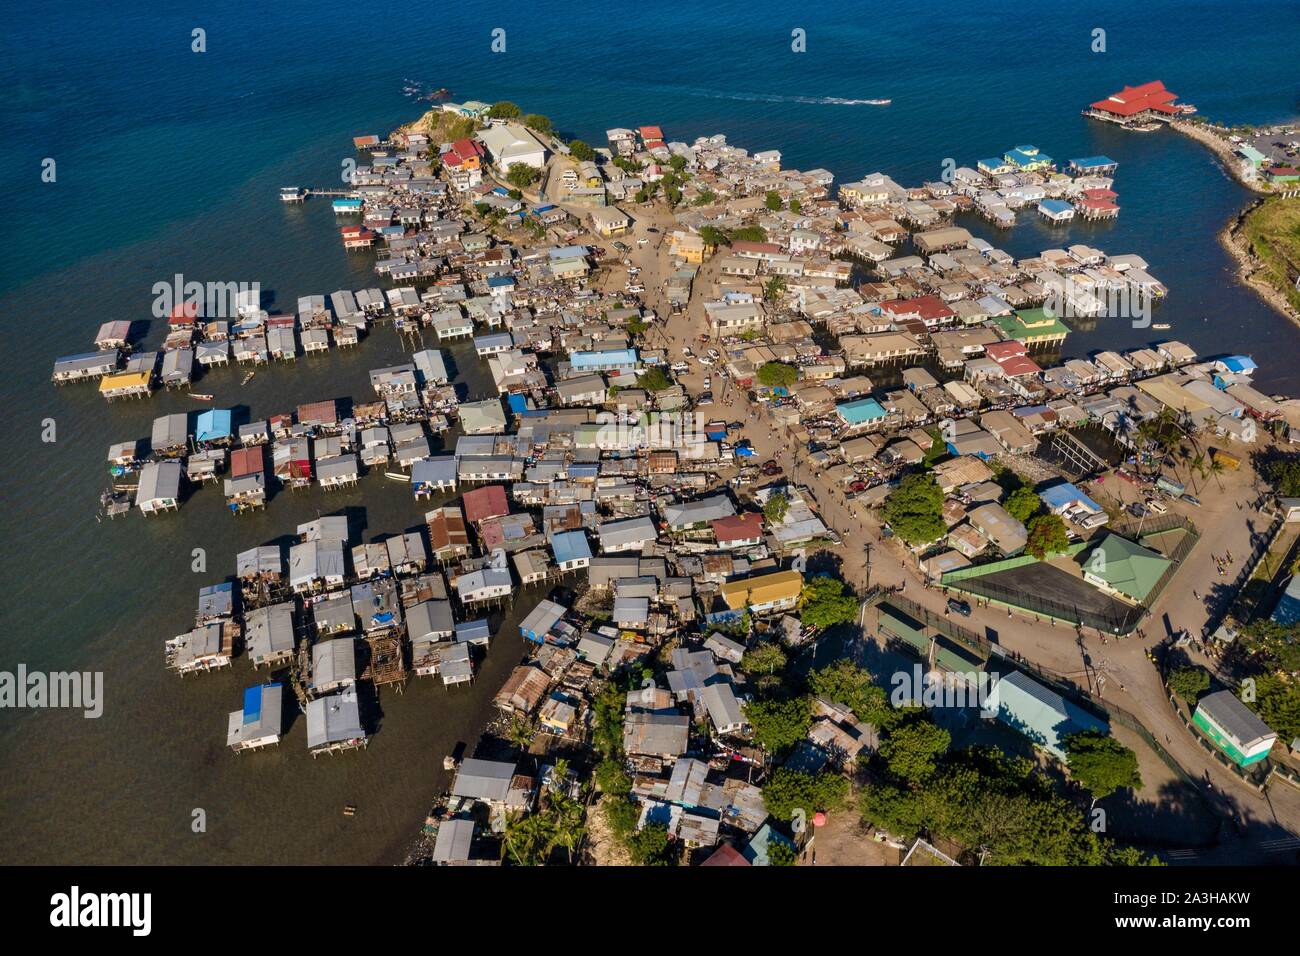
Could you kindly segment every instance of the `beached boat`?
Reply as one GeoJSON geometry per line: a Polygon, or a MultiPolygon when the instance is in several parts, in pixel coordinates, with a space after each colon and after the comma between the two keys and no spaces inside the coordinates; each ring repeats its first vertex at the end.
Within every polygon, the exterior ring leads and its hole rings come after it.
{"type": "Polygon", "coordinates": [[[214,397],[212,394],[200,393],[190,393],[190,397],[195,400],[202,401],[212,401],[214,397]]]}

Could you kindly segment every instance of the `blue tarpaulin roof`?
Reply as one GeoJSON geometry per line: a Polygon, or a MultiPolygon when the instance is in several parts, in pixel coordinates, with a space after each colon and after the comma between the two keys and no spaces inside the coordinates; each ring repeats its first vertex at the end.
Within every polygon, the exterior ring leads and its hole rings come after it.
{"type": "Polygon", "coordinates": [[[247,688],[244,692],[243,713],[242,723],[247,724],[254,723],[260,720],[262,695],[262,685],[247,688]]]}
{"type": "Polygon", "coordinates": [[[196,426],[196,440],[204,441],[227,437],[231,436],[231,411],[224,409],[211,409],[200,414],[197,419],[196,426]]]}

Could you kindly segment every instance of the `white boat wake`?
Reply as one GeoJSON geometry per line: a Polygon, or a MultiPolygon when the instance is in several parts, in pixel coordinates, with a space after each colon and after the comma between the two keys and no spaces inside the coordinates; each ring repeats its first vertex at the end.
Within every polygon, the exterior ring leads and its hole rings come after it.
{"type": "Polygon", "coordinates": [[[728,92],[703,88],[688,88],[677,90],[688,95],[708,98],[760,102],[850,106],[871,105],[889,105],[893,100],[886,98],[848,98],[829,96],[820,97],[772,94],[728,92]]]}

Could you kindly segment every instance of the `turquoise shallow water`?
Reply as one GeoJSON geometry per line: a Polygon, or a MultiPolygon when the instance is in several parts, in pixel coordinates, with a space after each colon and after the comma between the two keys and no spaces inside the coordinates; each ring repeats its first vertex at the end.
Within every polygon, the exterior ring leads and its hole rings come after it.
{"type": "MultiPolygon", "coordinates": [[[[1143,255],[1172,292],[1156,317],[1199,350],[1253,352],[1266,390],[1300,392],[1300,334],[1237,285],[1213,233],[1249,199],[1197,145],[1168,133],[1129,135],[1080,118],[1081,106],[1125,84],[1160,78],[1209,117],[1263,123],[1295,115],[1300,84],[1300,30],[1300,3],[1245,9],[1200,2],[1110,3],[1070,11],[1049,3],[870,3],[823,14],[769,2],[600,6],[462,4],[415,9],[395,20],[390,8],[332,1],[255,5],[64,4],[8,10],[0,72],[7,94],[0,158],[11,237],[0,278],[0,315],[9,334],[1,383],[7,453],[0,461],[5,498],[0,666],[103,669],[109,703],[98,722],[60,713],[0,714],[0,801],[0,861],[374,862],[394,859],[442,780],[441,757],[455,741],[471,739],[489,698],[520,651],[517,638],[502,637],[473,691],[452,693],[426,685],[383,703],[382,724],[368,753],[314,763],[305,757],[301,721],[279,752],[233,758],[223,747],[224,721],[248,678],[246,670],[182,682],[162,671],[161,640],[186,626],[198,587],[230,571],[236,551],[284,535],[316,512],[363,506],[370,536],[411,526],[421,515],[402,487],[376,476],[348,495],[281,495],[263,515],[234,522],[209,489],[168,519],[93,522],[109,442],[146,435],[153,416],[195,406],[177,395],[107,407],[89,387],[53,388],[47,381],[53,357],[86,350],[100,321],[149,318],[153,284],[177,273],[202,281],[258,281],[278,299],[374,284],[368,256],[343,253],[326,203],[282,208],[277,186],[336,182],[353,135],[387,129],[421,110],[400,92],[406,78],[453,89],[456,99],[512,99],[595,144],[608,127],[660,123],[674,140],[722,131],[744,147],[782,149],[788,166],[829,168],[841,182],[880,168],[906,184],[936,177],[945,157],[964,163],[1030,141],[1057,158],[1104,153],[1119,161],[1120,221],[1055,231],[1031,221],[991,239],[1018,256],[1074,241],[1143,255]],[[188,570],[192,548],[206,547],[211,575],[188,570]],[[208,833],[190,833],[192,808],[208,810],[208,833]],[[807,30],[807,53],[790,52],[791,29],[807,30]],[[1106,28],[1108,53],[1090,52],[1093,28],[1106,28]],[[56,159],[58,182],[40,183],[41,160],[56,159]],[[507,53],[490,52],[491,29],[506,29],[507,53]],[[190,52],[193,29],[205,29],[208,53],[190,52]],[[43,419],[57,421],[57,442],[38,440],[43,419]],[[842,102],[890,96],[887,109],[842,102]],[[342,818],[342,803],[362,804],[358,817],[342,818]]],[[[320,397],[364,394],[367,370],[402,358],[401,343],[386,329],[354,351],[263,372],[244,390],[234,369],[205,378],[199,389],[263,415],[320,397]]],[[[1070,338],[1067,354],[1138,344],[1154,333],[1105,326],[1070,338]]],[[[459,363],[472,392],[484,386],[480,364],[470,355],[459,363]]]]}

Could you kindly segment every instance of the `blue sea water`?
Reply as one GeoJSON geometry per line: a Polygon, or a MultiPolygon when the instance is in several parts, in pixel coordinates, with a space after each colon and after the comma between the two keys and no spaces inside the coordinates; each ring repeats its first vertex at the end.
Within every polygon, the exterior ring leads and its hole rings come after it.
{"type": "MultiPolygon", "coordinates": [[[[841,183],[879,169],[907,185],[938,177],[946,158],[964,165],[1027,142],[1058,158],[1104,153],[1118,160],[1119,222],[1052,230],[1026,215],[1012,232],[983,235],[1019,257],[1074,241],[1144,256],[1172,292],[1156,317],[1201,352],[1253,352],[1265,390],[1300,393],[1300,333],[1238,284],[1214,233],[1250,199],[1200,146],[1167,131],[1132,135],[1081,118],[1081,107],[1125,85],[1159,78],[1209,118],[1262,124],[1296,116],[1300,94],[1300,2],[1257,5],[1186,0],[1068,5],[1044,2],[881,2],[801,8],[773,1],[407,4],[291,0],[275,3],[73,3],[6,5],[0,74],[5,92],[0,168],[10,228],[0,278],[0,311],[8,337],[0,394],[5,412],[4,607],[0,619],[0,668],[18,661],[102,669],[122,702],[94,726],[59,715],[0,715],[0,763],[26,769],[0,783],[0,860],[366,861],[392,858],[434,790],[445,739],[463,739],[474,722],[432,692],[394,704],[367,762],[333,770],[283,755],[232,764],[221,745],[226,703],[236,706],[239,680],[218,677],[205,686],[161,676],[160,639],[180,630],[194,600],[188,555],[200,539],[220,576],[237,550],[281,536],[325,499],[274,505],[265,516],[234,526],[210,495],[170,519],[93,524],[108,442],[146,434],[152,416],[187,407],[179,397],[108,408],[91,390],[49,386],[53,357],[88,350],[97,324],[112,319],[148,320],[156,281],[256,281],[283,303],[303,294],[374,285],[367,258],[341,250],[327,205],[282,208],[278,186],[337,184],[354,135],[388,130],[424,109],[401,93],[408,80],[452,89],[453,99],[508,100],[551,117],[563,132],[602,146],[606,128],[657,123],[675,140],[722,132],[742,147],[781,149],[786,166],[830,169],[841,183]],[[340,825],[336,807],[383,780],[388,808],[340,825]],[[218,807],[227,827],[204,844],[187,833],[189,807],[218,807]],[[46,418],[59,422],[58,442],[39,441],[46,418]],[[411,717],[414,707],[431,707],[437,728],[411,717]],[[793,30],[806,31],[806,53],[790,49],[793,30]],[[204,30],[207,52],[192,52],[193,30],[204,30]],[[506,52],[492,52],[493,30],[505,30],[506,52]],[[41,181],[44,160],[56,161],[56,182],[41,181]],[[1093,52],[1094,29],[1105,30],[1106,52],[1093,52]]],[[[301,371],[271,370],[248,390],[250,404],[303,401],[365,389],[365,370],[402,354],[392,336],[376,336],[356,361],[331,357],[301,371]]],[[[1108,325],[1070,337],[1067,354],[1146,343],[1156,333],[1108,325]]],[[[362,500],[376,532],[419,519],[410,503],[382,504],[373,487],[362,500]]]]}

